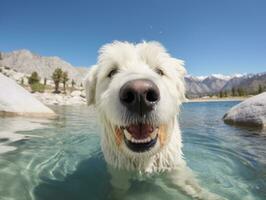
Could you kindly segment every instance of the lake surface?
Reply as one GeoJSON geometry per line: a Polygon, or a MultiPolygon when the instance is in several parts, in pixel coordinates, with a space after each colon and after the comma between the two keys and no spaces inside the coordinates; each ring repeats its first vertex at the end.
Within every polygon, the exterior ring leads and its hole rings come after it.
{"type": "MultiPolygon", "coordinates": [[[[85,106],[60,106],[62,107],[51,107],[60,114],[60,118],[56,120],[43,120],[16,118],[0,118],[0,199],[7,200],[15,199],[20,200],[34,199],[39,200],[68,200],[76,199],[80,200],[109,199],[112,188],[110,184],[110,176],[107,171],[107,167],[100,149],[97,123],[94,111],[85,106]]],[[[223,115],[227,110],[238,102],[210,102],[208,103],[187,103],[182,106],[182,113],[180,117],[184,146],[183,151],[189,166],[196,174],[202,186],[230,200],[266,200],[266,133],[259,131],[242,129],[225,125],[221,119],[223,115]]],[[[132,181],[130,190],[123,199],[191,199],[179,191],[162,187],[160,179],[165,178],[160,176],[155,179],[144,179],[132,181]]]]}

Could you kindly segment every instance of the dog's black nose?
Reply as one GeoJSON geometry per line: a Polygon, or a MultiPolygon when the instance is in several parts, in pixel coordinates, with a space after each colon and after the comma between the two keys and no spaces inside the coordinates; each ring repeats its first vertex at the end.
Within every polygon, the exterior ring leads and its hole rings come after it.
{"type": "Polygon", "coordinates": [[[142,115],[154,109],[154,107],[159,100],[160,99],[160,95],[159,90],[155,83],[149,80],[143,79],[135,79],[137,80],[132,80],[124,84],[120,90],[120,100],[123,105],[127,107],[127,109],[131,111],[139,114],[142,115]]]}

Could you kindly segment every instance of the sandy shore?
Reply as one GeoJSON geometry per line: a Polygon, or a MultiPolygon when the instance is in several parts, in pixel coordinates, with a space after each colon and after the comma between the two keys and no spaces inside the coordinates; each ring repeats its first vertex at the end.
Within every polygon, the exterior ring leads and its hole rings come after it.
{"type": "Polygon", "coordinates": [[[201,98],[187,99],[187,102],[212,102],[227,101],[242,101],[250,97],[251,96],[246,96],[244,97],[234,97],[218,98],[201,98]]]}

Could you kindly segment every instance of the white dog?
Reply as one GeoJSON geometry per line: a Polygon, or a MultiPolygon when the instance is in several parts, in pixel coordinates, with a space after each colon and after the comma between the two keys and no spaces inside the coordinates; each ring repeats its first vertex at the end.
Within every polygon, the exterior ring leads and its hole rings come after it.
{"type": "Polygon", "coordinates": [[[159,43],[155,42],[144,42],[136,45],[130,43],[117,41],[103,46],[100,51],[97,65],[93,66],[86,78],[85,84],[88,104],[94,104],[99,115],[99,118],[103,127],[103,133],[101,137],[101,145],[104,156],[107,162],[112,168],[120,170],[120,174],[116,174],[115,170],[111,169],[113,177],[112,184],[118,188],[129,188],[127,180],[130,176],[125,174],[121,175],[122,171],[134,171],[139,173],[170,172],[168,177],[172,183],[188,194],[197,199],[221,199],[201,188],[197,183],[195,178],[187,167],[182,155],[182,141],[178,121],[179,107],[185,98],[184,76],[186,72],[183,66],[183,61],[171,57],[159,43]]]}

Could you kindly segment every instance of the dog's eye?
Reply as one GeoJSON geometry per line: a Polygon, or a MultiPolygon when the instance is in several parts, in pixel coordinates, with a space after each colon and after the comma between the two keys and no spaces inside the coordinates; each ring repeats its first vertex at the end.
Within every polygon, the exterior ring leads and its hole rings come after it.
{"type": "Polygon", "coordinates": [[[112,78],[118,71],[117,69],[112,69],[114,70],[111,70],[107,76],[108,78],[112,78]]]}
{"type": "Polygon", "coordinates": [[[162,70],[158,68],[155,69],[155,70],[157,74],[159,74],[161,76],[165,75],[163,71],[164,70],[162,70]]]}

